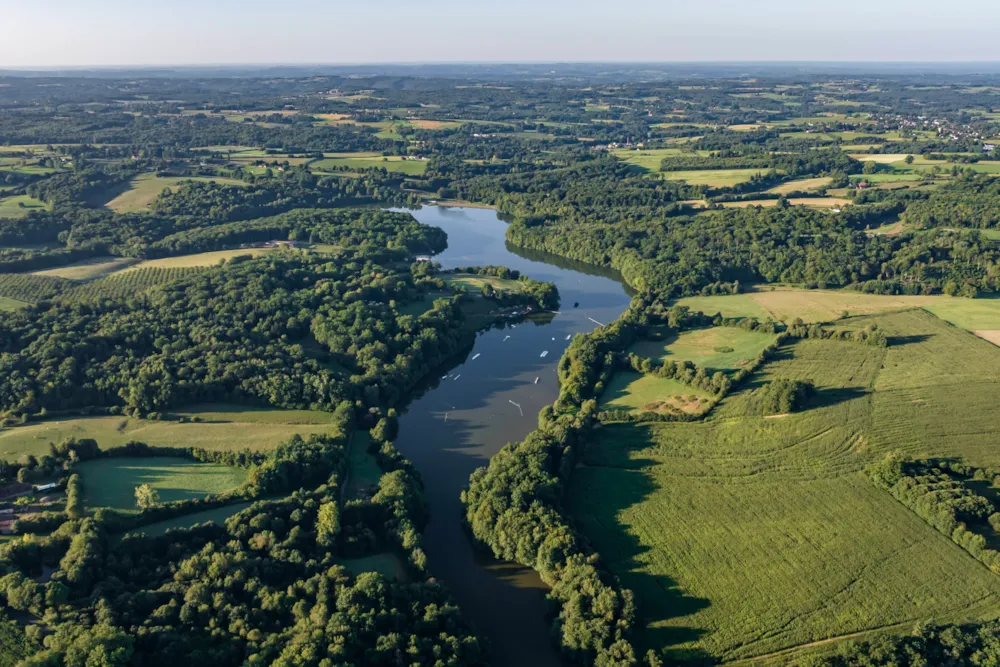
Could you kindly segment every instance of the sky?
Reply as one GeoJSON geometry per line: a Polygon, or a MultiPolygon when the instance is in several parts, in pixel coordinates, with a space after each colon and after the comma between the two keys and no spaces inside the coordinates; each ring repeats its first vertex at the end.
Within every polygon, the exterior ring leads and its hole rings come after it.
{"type": "Polygon", "coordinates": [[[618,62],[767,61],[1000,61],[1000,42],[994,30],[1000,23],[1000,0],[983,0],[661,0],[350,0],[0,0],[0,68],[221,64],[345,64],[393,62],[618,62]]]}

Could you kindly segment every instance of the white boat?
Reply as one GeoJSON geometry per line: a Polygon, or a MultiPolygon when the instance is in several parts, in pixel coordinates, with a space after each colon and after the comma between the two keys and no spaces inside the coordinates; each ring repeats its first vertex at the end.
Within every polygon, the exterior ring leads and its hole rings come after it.
{"type": "Polygon", "coordinates": [[[474,360],[481,356],[481,353],[476,353],[472,358],[472,360],[474,360]]]}
{"type": "Polygon", "coordinates": [[[548,350],[546,350],[542,352],[540,356],[542,358],[546,357],[548,354],[548,350]]]}

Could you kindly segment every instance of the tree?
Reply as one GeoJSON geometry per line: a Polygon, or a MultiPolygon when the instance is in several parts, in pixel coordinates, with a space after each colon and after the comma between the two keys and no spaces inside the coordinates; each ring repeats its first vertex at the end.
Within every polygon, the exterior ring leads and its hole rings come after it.
{"type": "Polygon", "coordinates": [[[136,505],[141,509],[148,509],[159,503],[159,496],[158,492],[148,484],[143,484],[136,487],[135,491],[136,505]]]}

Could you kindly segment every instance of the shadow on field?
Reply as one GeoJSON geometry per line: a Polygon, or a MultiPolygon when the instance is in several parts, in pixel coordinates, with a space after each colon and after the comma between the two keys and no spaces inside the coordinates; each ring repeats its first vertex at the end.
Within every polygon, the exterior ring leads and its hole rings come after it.
{"type": "Polygon", "coordinates": [[[806,408],[810,409],[828,407],[862,397],[868,394],[869,392],[858,387],[829,387],[816,389],[808,401],[806,408]]]}
{"type": "MultiPolygon", "coordinates": [[[[647,472],[656,462],[649,460],[631,459],[629,468],[603,468],[602,472],[615,470],[612,483],[588,475],[585,482],[574,476],[575,483],[581,484],[572,491],[574,511],[581,532],[593,539],[595,548],[600,552],[605,566],[618,576],[623,586],[632,590],[637,601],[637,619],[635,637],[637,652],[642,654],[651,649],[671,662],[682,661],[688,664],[715,664],[716,660],[704,651],[679,646],[696,641],[705,633],[703,629],[684,624],[682,619],[710,606],[710,600],[686,594],[670,575],[654,569],[670,560],[662,558],[648,558],[651,548],[640,543],[634,532],[607,518],[620,516],[642,506],[640,511],[655,512],[658,508],[650,503],[643,506],[657,490],[657,486],[647,472]]],[[[668,524],[669,513],[659,515],[665,521],[657,529],[664,536],[677,528],[668,524]]]]}
{"type": "Polygon", "coordinates": [[[888,346],[892,347],[903,346],[913,344],[918,344],[926,341],[932,337],[932,334],[914,334],[916,335],[888,336],[887,342],[888,346]]]}

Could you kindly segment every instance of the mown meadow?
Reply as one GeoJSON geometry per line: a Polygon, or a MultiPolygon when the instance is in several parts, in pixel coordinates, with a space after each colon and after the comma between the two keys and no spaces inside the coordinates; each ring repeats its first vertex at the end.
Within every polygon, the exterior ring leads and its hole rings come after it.
{"type": "MultiPolygon", "coordinates": [[[[840,320],[836,326],[853,329],[877,325],[890,339],[887,349],[828,339],[790,341],[738,391],[727,397],[702,421],[691,423],[611,423],[598,430],[570,484],[569,503],[575,519],[611,571],[637,594],[643,616],[637,644],[677,660],[735,660],[762,657],[781,663],[841,637],[865,638],[884,630],[904,632],[916,622],[955,622],[1000,614],[1000,577],[875,485],[862,472],[867,464],[897,449],[914,458],[950,457],[981,467],[1000,464],[995,445],[1000,434],[1000,419],[992,405],[1000,389],[1000,348],[917,308],[840,320]],[[754,389],[781,378],[812,381],[817,389],[804,410],[770,417],[754,416],[749,401],[754,389]]],[[[663,350],[662,342],[646,341],[637,347],[653,355],[663,350]]]]}

